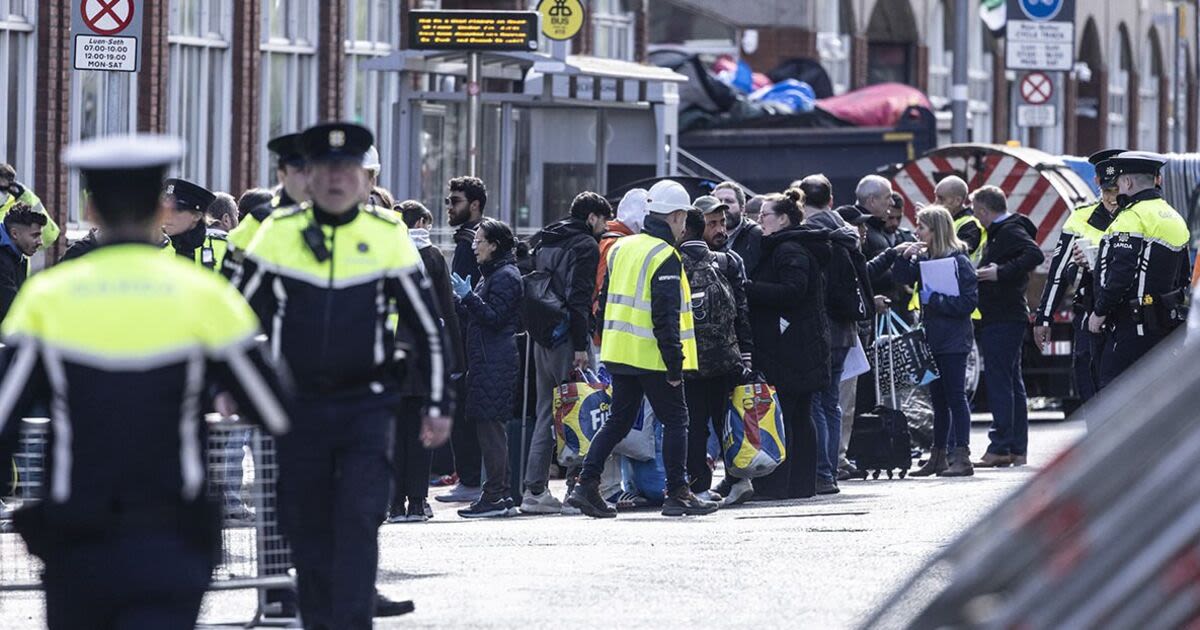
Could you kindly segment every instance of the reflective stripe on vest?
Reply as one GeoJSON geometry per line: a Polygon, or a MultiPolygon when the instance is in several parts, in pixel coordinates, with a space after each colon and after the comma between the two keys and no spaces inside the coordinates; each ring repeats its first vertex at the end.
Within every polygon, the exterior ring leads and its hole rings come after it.
{"type": "MultiPolygon", "coordinates": [[[[608,294],[604,317],[604,333],[601,348],[601,360],[651,371],[665,372],[666,368],[653,329],[650,275],[671,257],[680,260],[679,253],[667,243],[650,235],[640,234],[620,239],[609,251],[609,269],[608,294]]],[[[680,337],[684,354],[683,370],[698,370],[698,355],[691,304],[691,293],[685,274],[680,271],[680,337]]]]}
{"type": "Polygon", "coordinates": [[[1099,244],[1104,232],[1091,225],[1089,221],[1095,211],[1101,204],[1097,202],[1092,204],[1081,206],[1072,211],[1062,229],[1065,233],[1088,239],[1093,244],[1099,244]]]}
{"type": "Polygon", "coordinates": [[[982,257],[983,251],[988,239],[988,235],[986,230],[978,219],[974,215],[968,214],[964,214],[954,220],[953,224],[956,234],[965,225],[973,221],[980,232],[980,240],[979,245],[974,251],[968,252],[968,256],[974,264],[978,265],[982,257]]]}

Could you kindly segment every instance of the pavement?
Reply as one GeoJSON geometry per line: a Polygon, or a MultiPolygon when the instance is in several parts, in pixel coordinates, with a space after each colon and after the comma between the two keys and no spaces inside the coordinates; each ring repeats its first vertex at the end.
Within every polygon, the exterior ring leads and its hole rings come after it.
{"type": "MultiPolygon", "coordinates": [[[[959,534],[1085,432],[1081,421],[1033,424],[1029,467],[976,471],[974,478],[843,481],[841,495],[774,503],[751,503],[704,517],[668,519],[653,511],[623,513],[616,519],[596,521],[582,516],[550,516],[474,521],[459,518],[450,507],[434,502],[435,518],[427,523],[382,526],[379,589],[391,598],[415,600],[416,613],[377,622],[379,628],[703,627],[744,628],[782,627],[849,628],[959,534]]],[[[253,591],[209,593],[200,621],[206,625],[242,624],[253,618],[253,591]]],[[[41,605],[37,594],[0,594],[0,628],[25,628],[41,626],[41,605]]],[[[977,458],[987,443],[985,426],[976,425],[971,436],[977,458]]],[[[562,481],[551,486],[562,497],[562,481]]]]}

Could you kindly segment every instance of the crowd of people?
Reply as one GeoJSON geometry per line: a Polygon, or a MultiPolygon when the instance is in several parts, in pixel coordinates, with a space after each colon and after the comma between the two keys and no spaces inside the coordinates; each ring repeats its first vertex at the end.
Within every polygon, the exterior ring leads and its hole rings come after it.
{"type": "MultiPolygon", "coordinates": [[[[182,179],[162,179],[182,151],[173,139],[94,140],[67,152],[88,187],[87,217],[97,226],[68,249],[62,264],[26,279],[28,262],[52,224],[43,210],[18,200],[6,206],[0,241],[0,295],[5,368],[0,397],[0,452],[7,456],[19,417],[46,408],[59,444],[49,475],[50,499],[16,520],[32,551],[44,558],[51,626],[71,627],[70,610],[122,612],[137,599],[101,598],[105,590],[63,567],[147,554],[191,577],[172,581],[177,605],[150,613],[160,627],[191,627],[216,545],[201,487],[202,411],[241,416],[278,435],[281,518],[298,574],[298,607],[308,627],[365,627],[389,602],[374,591],[380,524],[430,520],[430,482],[456,484],[436,497],[467,519],[570,513],[605,519],[628,507],[658,506],[664,516],[703,515],[752,500],[779,501],[834,494],[858,472],[846,455],[856,412],[877,406],[873,374],[842,376],[852,351],[875,344],[874,318],[889,311],[920,326],[940,376],[929,385],[934,411],[933,451],[913,476],[970,477],[975,467],[1024,466],[1030,447],[1020,351],[1031,319],[1026,297],[1030,275],[1043,261],[1035,224],[1011,209],[1003,191],[948,175],[936,187],[936,204],[915,209],[915,232],[902,228],[905,199],[877,174],[860,179],[853,205],[835,206],[831,180],[817,173],[797,180],[785,191],[750,197],[735,181],[694,196],[671,178],[626,193],[615,208],[600,193],[580,192],[562,217],[523,242],[509,225],[488,215],[488,189],[480,178],[465,175],[447,181],[445,210],[454,238],[449,261],[431,240],[434,214],[417,200],[396,201],[376,183],[380,167],[372,133],[356,124],[330,123],[271,140],[279,185],[231,196],[182,179]],[[715,474],[732,388],[751,381],[769,383],[777,394],[788,454],[772,473],[755,479],[715,474]],[[553,390],[596,371],[611,379],[611,409],[577,470],[557,467],[553,390]],[[613,451],[648,407],[660,427],[661,474],[648,483],[613,451]],[[986,451],[973,462],[965,367],[978,344],[993,421],[986,451]],[[507,427],[533,409],[528,456],[514,460],[507,427]],[[148,464],[163,482],[131,488],[125,480],[143,478],[148,464]],[[548,482],[555,473],[568,477],[567,495],[555,497],[548,482]],[[134,440],[113,424],[133,418],[143,432],[134,440]],[[96,594],[92,607],[62,603],[81,592],[96,594]],[[147,391],[136,400],[114,401],[110,391],[147,391]],[[537,294],[525,290],[537,276],[550,288],[537,294]],[[932,268],[951,270],[934,282],[932,268]],[[136,460],[138,475],[121,472],[136,460]]],[[[1064,228],[1032,333],[1041,342],[1062,297],[1075,287],[1077,380],[1085,396],[1097,393],[1179,323],[1188,275],[1187,228],[1157,190],[1158,155],[1111,151],[1093,156],[1102,201],[1074,211],[1064,228]]],[[[144,578],[162,568],[135,562],[122,569],[144,578]]]]}

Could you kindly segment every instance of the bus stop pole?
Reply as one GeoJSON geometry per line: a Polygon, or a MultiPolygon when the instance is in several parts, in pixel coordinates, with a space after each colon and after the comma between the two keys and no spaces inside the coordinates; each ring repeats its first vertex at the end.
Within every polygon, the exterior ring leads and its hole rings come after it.
{"type": "Polygon", "coordinates": [[[467,171],[470,176],[479,176],[479,145],[481,134],[482,113],[481,108],[481,77],[480,54],[472,51],[468,56],[467,81],[467,171]]]}
{"type": "Polygon", "coordinates": [[[955,23],[955,32],[953,48],[952,93],[952,142],[957,143],[964,143],[968,141],[968,103],[969,97],[968,74],[968,46],[970,26],[969,18],[970,0],[956,0],[954,17],[955,23]]]}

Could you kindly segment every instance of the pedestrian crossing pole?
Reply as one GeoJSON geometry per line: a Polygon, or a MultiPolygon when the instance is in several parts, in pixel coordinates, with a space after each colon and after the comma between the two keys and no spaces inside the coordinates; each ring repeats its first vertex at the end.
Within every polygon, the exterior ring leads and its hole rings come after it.
{"type": "Polygon", "coordinates": [[[954,32],[952,83],[952,142],[957,143],[964,143],[968,141],[968,105],[969,97],[968,74],[968,56],[970,0],[956,0],[954,19],[955,23],[954,32]]]}
{"type": "Polygon", "coordinates": [[[467,83],[467,167],[468,175],[479,177],[479,145],[481,134],[482,115],[481,108],[481,96],[482,86],[480,53],[473,51],[468,54],[467,83]]]}

